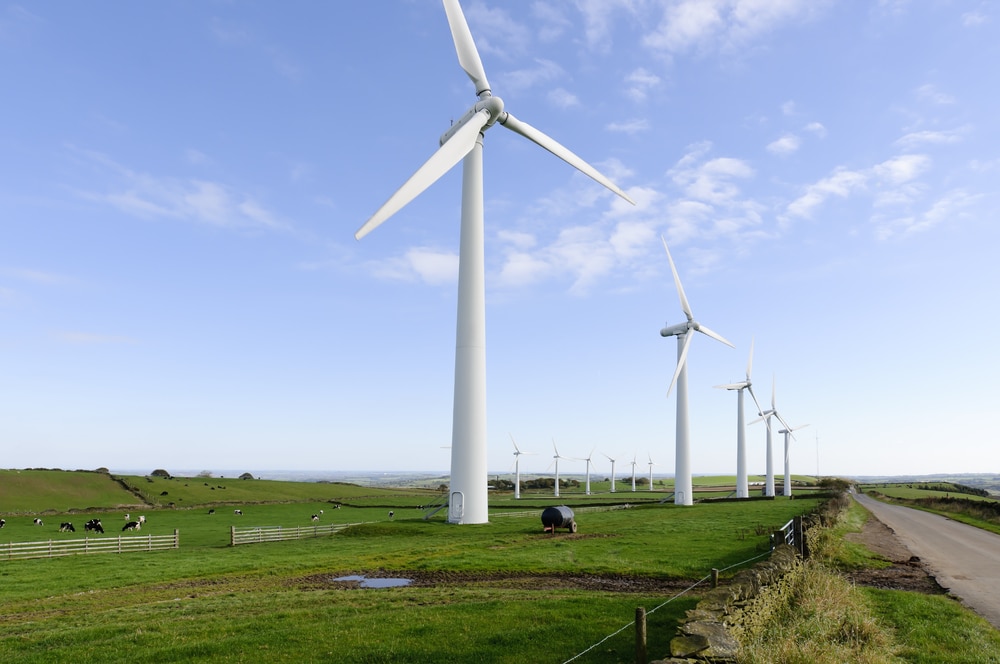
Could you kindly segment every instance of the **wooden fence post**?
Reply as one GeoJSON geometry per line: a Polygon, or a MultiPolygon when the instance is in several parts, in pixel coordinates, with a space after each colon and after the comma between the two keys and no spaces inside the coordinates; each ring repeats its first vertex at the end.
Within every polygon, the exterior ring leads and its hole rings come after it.
{"type": "Polygon", "coordinates": [[[635,660],[637,664],[646,664],[647,661],[646,614],[644,607],[637,607],[635,614],[635,631],[636,653],[635,660]]]}
{"type": "Polygon", "coordinates": [[[714,589],[718,587],[719,571],[717,568],[711,568],[711,588],[714,589]]]}
{"type": "Polygon", "coordinates": [[[236,546],[235,526],[231,526],[231,541],[230,546],[236,546]]]}

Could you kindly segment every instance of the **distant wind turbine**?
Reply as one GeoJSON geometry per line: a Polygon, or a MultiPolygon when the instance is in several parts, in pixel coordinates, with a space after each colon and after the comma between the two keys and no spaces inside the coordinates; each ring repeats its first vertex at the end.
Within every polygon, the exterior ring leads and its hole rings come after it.
{"type": "Polygon", "coordinates": [[[745,423],[743,389],[748,390],[758,411],[758,415],[762,415],[763,412],[757,399],[753,392],[751,377],[754,344],[753,339],[751,342],[745,380],[737,383],[714,386],[717,388],[737,391],[737,404],[738,408],[737,427],[737,469],[736,498],[749,498],[749,487],[746,454],[746,428],[745,423]]]}
{"type": "Polygon", "coordinates": [[[792,494],[792,490],[789,458],[790,442],[790,438],[794,438],[793,431],[807,427],[808,424],[798,426],[779,430],[779,433],[784,434],[784,478],[783,495],[789,498],[792,494]]]}
{"type": "Polygon", "coordinates": [[[773,463],[772,429],[770,422],[770,417],[776,417],[786,429],[790,428],[781,417],[776,408],[776,382],[773,376],[772,379],[771,408],[762,412],[762,416],[750,424],[754,424],[757,422],[764,421],[767,429],[766,440],[766,463],[765,496],[771,497],[775,497],[775,489],[773,463]]]}
{"type": "Polygon", "coordinates": [[[591,473],[592,457],[594,450],[592,449],[591,453],[584,459],[582,459],[586,461],[586,474],[585,495],[591,495],[591,483],[590,485],[591,473]]]}
{"type": "Polygon", "coordinates": [[[632,493],[636,492],[636,470],[635,470],[637,463],[635,454],[633,460],[631,463],[632,467],[631,487],[632,493]]]}
{"type": "Polygon", "coordinates": [[[526,454],[532,454],[520,451],[511,433],[510,435],[514,447],[515,467],[515,482],[514,499],[520,499],[520,485],[519,462],[519,456],[526,454]]]}
{"type": "MultiPolygon", "coordinates": [[[[355,233],[356,240],[362,238],[408,204],[462,160],[463,166],[456,350],[449,508],[449,523],[475,524],[488,522],[488,482],[486,441],[485,286],[482,153],[484,132],[496,124],[500,124],[554,154],[626,200],[635,204],[622,190],[581,158],[542,132],[505,111],[502,99],[493,96],[477,49],[458,0],[443,0],[459,63],[474,84],[477,102],[440,137],[440,147],[355,233]]],[[[405,105],[416,100],[403,100],[400,118],[406,117],[405,105]]]]}
{"type": "Polygon", "coordinates": [[[555,498],[560,496],[560,489],[559,466],[559,460],[567,457],[561,457],[556,446],[554,439],[552,440],[555,453],[553,457],[554,461],[555,481],[554,494],[555,498]]]}
{"type": "Polygon", "coordinates": [[[648,462],[649,468],[649,490],[653,492],[653,465],[657,465],[652,459],[650,454],[648,462]]]}
{"type": "Polygon", "coordinates": [[[695,320],[685,294],[677,271],[665,239],[660,236],[670,263],[681,306],[688,321],[663,328],[659,333],[664,337],[677,336],[678,354],[677,366],[667,392],[668,398],[676,383],[677,389],[676,422],[675,505],[693,505],[688,413],[687,367],[686,361],[694,331],[700,332],[733,348],[731,343],[695,320]]]}
{"type": "Polygon", "coordinates": [[[615,494],[616,490],[615,465],[615,459],[606,454],[603,455],[610,460],[611,466],[611,483],[610,492],[615,494]]]}

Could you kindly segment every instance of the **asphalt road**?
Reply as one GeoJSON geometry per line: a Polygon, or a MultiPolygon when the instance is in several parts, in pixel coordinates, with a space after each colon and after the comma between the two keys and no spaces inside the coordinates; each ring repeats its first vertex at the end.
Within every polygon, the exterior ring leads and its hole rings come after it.
{"type": "Polygon", "coordinates": [[[1000,630],[1000,536],[938,515],[902,506],[888,505],[863,495],[854,494],[855,499],[892,530],[913,555],[918,556],[939,584],[1000,630]]]}

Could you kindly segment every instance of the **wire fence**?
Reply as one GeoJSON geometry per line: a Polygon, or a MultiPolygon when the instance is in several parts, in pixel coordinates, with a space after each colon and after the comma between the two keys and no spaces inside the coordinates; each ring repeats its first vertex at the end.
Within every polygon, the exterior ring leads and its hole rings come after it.
{"type": "MultiPolygon", "coordinates": [[[[734,564],[720,570],[714,571],[697,581],[687,588],[669,598],[654,608],[646,612],[647,616],[677,599],[687,594],[700,585],[708,581],[714,576],[716,572],[723,572],[733,568],[748,564],[756,561],[771,554],[770,550],[751,558],[734,564]]],[[[563,664],[568,664],[576,660],[626,630],[635,626],[636,622],[633,619],[614,632],[610,634],[564,662],[563,664]]]]}

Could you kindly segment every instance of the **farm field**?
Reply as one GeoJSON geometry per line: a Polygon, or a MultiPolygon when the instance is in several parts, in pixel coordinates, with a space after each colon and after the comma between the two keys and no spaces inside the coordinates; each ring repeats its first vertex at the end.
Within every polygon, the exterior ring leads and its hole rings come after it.
{"type": "MultiPolygon", "coordinates": [[[[261,480],[139,478],[131,478],[175,499],[175,507],[142,507],[147,523],[140,533],[180,533],[180,548],[164,552],[90,555],[0,562],[4,595],[0,660],[33,662],[186,661],[329,661],[374,662],[479,661],[563,662],[630,623],[636,607],[659,608],[649,616],[650,654],[665,654],[679,617],[694,604],[702,586],[664,605],[715,568],[724,569],[767,553],[767,532],[818,505],[818,498],[706,503],[687,508],[636,500],[630,491],[614,497],[633,508],[590,512],[586,504],[609,503],[609,496],[562,496],[577,512],[579,533],[542,534],[538,512],[552,497],[526,497],[511,510],[501,496],[488,524],[461,527],[444,523],[443,513],[424,521],[427,493],[327,484],[293,487],[261,480]],[[230,526],[308,526],[322,508],[321,523],[357,523],[339,534],[314,539],[228,547],[230,526]],[[371,589],[333,580],[348,575],[408,578],[409,586],[371,589]]],[[[118,501],[105,507],[69,502],[66,510],[44,514],[44,527],[34,526],[27,513],[8,517],[0,542],[82,537],[82,520],[101,517],[109,537],[117,536],[125,517],[118,501]],[[57,533],[62,520],[75,520],[78,533],[57,533]]],[[[634,635],[630,627],[576,660],[580,662],[632,662],[634,635]]],[[[119,499],[137,501],[123,489],[119,499]]]]}

